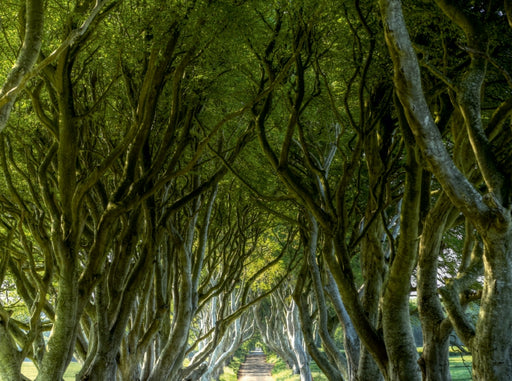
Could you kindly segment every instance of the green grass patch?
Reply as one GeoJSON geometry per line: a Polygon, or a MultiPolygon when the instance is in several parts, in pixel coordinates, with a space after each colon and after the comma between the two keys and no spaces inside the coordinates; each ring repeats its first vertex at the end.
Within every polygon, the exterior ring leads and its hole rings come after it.
{"type": "Polygon", "coordinates": [[[471,374],[471,369],[472,359],[471,355],[466,355],[462,356],[459,354],[457,355],[450,355],[450,372],[452,377],[452,381],[469,381],[472,379],[471,374]]]}
{"type": "Polygon", "coordinates": [[[235,355],[231,361],[228,366],[224,367],[223,374],[220,376],[219,381],[237,381],[238,379],[237,374],[238,376],[238,371],[245,358],[246,355],[242,353],[238,354],[240,355],[235,355]]]}
{"type": "MultiPolygon", "coordinates": [[[[467,355],[461,356],[461,353],[458,349],[450,350],[450,371],[453,381],[471,381],[471,367],[472,359],[471,355],[467,355]]],[[[269,363],[275,364],[272,373],[272,375],[276,381],[300,381],[300,376],[293,374],[291,369],[286,365],[284,361],[274,354],[267,357],[269,363]]],[[[311,366],[312,376],[314,381],[327,381],[327,378],[315,363],[311,361],[311,366]]],[[[418,348],[420,353],[422,352],[422,348],[418,348]]],[[[227,381],[232,381],[236,380],[236,378],[232,380],[224,380],[227,381]]]]}
{"type": "MultiPolygon", "coordinates": [[[[459,348],[455,347],[451,347],[449,353],[450,369],[450,373],[452,377],[452,381],[472,381],[471,372],[472,358],[471,354],[467,354],[462,352],[459,348]]],[[[418,353],[421,355],[423,348],[421,347],[417,347],[418,353]]]]}
{"type": "Polygon", "coordinates": [[[229,367],[224,367],[224,373],[220,376],[219,381],[237,381],[237,372],[236,372],[231,368],[228,366],[229,367]]]}
{"type": "MultiPolygon", "coordinates": [[[[38,371],[34,364],[30,361],[22,362],[22,366],[21,370],[22,374],[32,380],[33,380],[37,377],[38,371]]],[[[64,381],[74,381],[76,375],[81,369],[81,365],[77,362],[71,362],[68,367],[63,377],[64,381]]]]}
{"type": "MultiPolygon", "coordinates": [[[[274,364],[274,367],[272,371],[272,375],[276,381],[300,381],[300,375],[294,375],[291,369],[286,365],[284,361],[277,356],[273,354],[267,357],[267,361],[272,364],[274,364]]],[[[310,368],[312,375],[313,381],[327,381],[327,378],[315,363],[311,361],[310,368]]]]}

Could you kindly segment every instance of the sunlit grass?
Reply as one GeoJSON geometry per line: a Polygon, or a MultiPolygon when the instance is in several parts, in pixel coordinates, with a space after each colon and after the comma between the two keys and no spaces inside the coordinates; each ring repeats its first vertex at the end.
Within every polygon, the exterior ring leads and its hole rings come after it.
{"type": "MultiPolygon", "coordinates": [[[[467,381],[471,380],[471,355],[460,356],[460,354],[453,353],[450,357],[450,371],[453,381],[467,381]]],[[[300,381],[300,376],[293,374],[291,369],[276,355],[272,354],[267,357],[267,361],[275,366],[271,374],[276,381],[300,381]]],[[[219,381],[237,381],[237,372],[243,359],[235,357],[230,365],[224,368],[224,373],[220,376],[219,381]]],[[[64,375],[64,381],[74,381],[76,374],[81,370],[81,365],[76,362],[71,362],[64,375]]],[[[22,374],[32,380],[36,379],[37,374],[37,370],[32,362],[24,362],[22,366],[22,374]]],[[[326,377],[320,370],[316,364],[312,361],[311,366],[312,376],[315,381],[327,381],[326,377]]]]}
{"type": "Polygon", "coordinates": [[[219,381],[237,381],[237,375],[233,369],[229,367],[224,367],[224,373],[220,376],[219,381]]]}
{"type": "MultiPolygon", "coordinates": [[[[452,381],[472,381],[471,372],[472,358],[471,354],[463,354],[460,349],[455,347],[451,347],[449,356],[450,366],[450,373],[452,377],[452,381]]],[[[417,348],[419,354],[421,354],[423,350],[422,346],[417,348]]]]}
{"type": "MultiPolygon", "coordinates": [[[[460,356],[460,352],[455,351],[451,351],[450,362],[450,371],[453,381],[471,381],[471,365],[472,359],[471,355],[460,356]]],[[[270,355],[268,358],[268,362],[274,364],[274,368],[272,372],[272,375],[276,381],[300,381],[300,376],[293,374],[291,369],[279,358],[275,355],[270,355]]],[[[323,374],[316,364],[312,361],[311,366],[312,376],[315,381],[326,381],[327,377],[323,374]]]]}
{"type": "Polygon", "coordinates": [[[465,355],[463,356],[455,354],[450,357],[450,371],[453,381],[467,381],[471,380],[471,369],[472,359],[471,355],[465,355]]]}
{"type": "MultiPolygon", "coordinates": [[[[300,381],[300,375],[294,375],[291,369],[279,358],[275,355],[271,355],[267,357],[267,362],[274,364],[274,367],[272,371],[272,375],[276,381],[300,381]]],[[[313,361],[310,366],[312,377],[315,381],[327,381],[327,377],[322,373],[316,364],[313,361]]]]}
{"type": "Polygon", "coordinates": [[[238,379],[237,374],[242,362],[245,358],[245,356],[241,357],[235,355],[229,364],[229,365],[224,367],[224,370],[222,375],[220,376],[219,381],[237,381],[238,379]]]}
{"type": "MultiPolygon", "coordinates": [[[[68,367],[64,375],[64,381],[74,381],[76,375],[81,369],[81,365],[76,362],[71,362],[68,367]]],[[[22,374],[32,380],[36,378],[38,373],[37,369],[33,363],[28,361],[22,363],[22,374]]]]}

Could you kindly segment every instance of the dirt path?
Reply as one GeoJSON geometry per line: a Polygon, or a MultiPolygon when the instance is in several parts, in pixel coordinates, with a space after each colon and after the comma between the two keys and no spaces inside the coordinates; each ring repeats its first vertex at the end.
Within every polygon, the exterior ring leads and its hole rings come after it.
{"type": "Polygon", "coordinates": [[[245,362],[241,366],[238,373],[238,381],[274,381],[273,377],[271,376],[271,372],[273,365],[265,363],[265,356],[263,352],[257,350],[249,353],[247,356],[245,362]]]}

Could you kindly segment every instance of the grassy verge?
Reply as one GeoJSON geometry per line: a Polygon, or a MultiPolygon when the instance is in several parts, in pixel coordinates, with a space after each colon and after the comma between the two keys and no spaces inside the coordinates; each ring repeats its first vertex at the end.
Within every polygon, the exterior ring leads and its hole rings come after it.
{"type": "Polygon", "coordinates": [[[241,365],[245,359],[245,353],[241,353],[239,354],[234,356],[228,366],[224,367],[224,370],[222,375],[220,376],[219,381],[237,381],[238,377],[237,378],[238,371],[241,365]]]}
{"type": "MultiPolygon", "coordinates": [[[[32,380],[36,378],[38,373],[37,369],[33,363],[28,361],[22,363],[22,369],[21,367],[22,374],[32,380]]],[[[81,365],[76,362],[71,362],[68,367],[64,375],[64,381],[74,381],[76,375],[81,369],[81,365]]]]}
{"type": "MultiPolygon", "coordinates": [[[[450,371],[453,381],[471,381],[471,355],[462,356],[457,353],[451,353],[450,360],[450,371]]],[[[275,381],[300,381],[299,375],[294,375],[291,370],[280,358],[273,354],[267,356],[267,362],[274,364],[274,368],[272,372],[275,381]]],[[[245,358],[245,354],[240,354],[239,356],[235,356],[228,366],[224,368],[224,372],[220,377],[219,381],[237,381],[237,374],[240,367],[245,358]]],[[[64,375],[64,381],[74,381],[76,374],[80,371],[81,367],[80,363],[72,362],[68,367],[64,375]]],[[[22,365],[22,373],[31,380],[35,379],[37,375],[37,368],[30,362],[24,362],[22,365]]],[[[311,366],[312,376],[315,381],[327,381],[326,377],[320,370],[316,364],[312,361],[311,366]]]]}
{"type": "Polygon", "coordinates": [[[237,372],[236,372],[231,368],[228,366],[229,367],[224,367],[224,373],[220,376],[219,381],[237,381],[237,372]]]}
{"type": "MultiPolygon", "coordinates": [[[[278,357],[273,354],[267,357],[267,361],[272,364],[274,364],[272,375],[276,381],[300,381],[300,376],[293,374],[291,369],[278,357]]],[[[313,380],[318,381],[327,381],[327,378],[313,361],[310,366],[313,380]]]]}
{"type": "MultiPolygon", "coordinates": [[[[453,381],[471,381],[471,355],[462,356],[458,353],[453,352],[450,357],[450,371],[453,381]]],[[[272,354],[267,357],[269,363],[275,364],[272,373],[275,381],[300,381],[300,376],[293,374],[291,369],[279,358],[275,355],[272,354]]],[[[312,376],[315,381],[326,381],[327,379],[325,375],[320,370],[316,364],[312,361],[311,366],[312,376]]],[[[228,381],[236,381],[236,374],[234,380],[225,380],[228,381]]]]}

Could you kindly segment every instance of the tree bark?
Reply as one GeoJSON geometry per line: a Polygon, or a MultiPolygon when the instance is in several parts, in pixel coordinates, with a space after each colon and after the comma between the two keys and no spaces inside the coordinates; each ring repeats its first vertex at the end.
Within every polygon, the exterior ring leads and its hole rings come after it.
{"type": "Polygon", "coordinates": [[[324,289],[320,269],[317,262],[317,247],[319,231],[318,223],[312,215],[308,213],[309,227],[309,237],[306,238],[307,256],[306,261],[308,265],[313,286],[313,290],[318,306],[318,324],[319,334],[323,344],[325,351],[333,361],[335,366],[343,373],[348,374],[346,360],[336,346],[332,337],[329,332],[327,324],[328,322],[328,315],[324,289]]]}
{"type": "MultiPolygon", "coordinates": [[[[374,327],[378,327],[380,312],[379,306],[388,269],[386,264],[383,239],[385,237],[384,226],[381,209],[385,198],[385,180],[386,166],[390,164],[384,162],[388,147],[384,147],[385,142],[381,137],[386,134],[381,130],[386,127],[382,120],[373,127],[365,126],[366,130],[363,135],[366,165],[368,173],[368,182],[369,195],[364,217],[364,223],[370,225],[365,227],[366,233],[361,242],[361,252],[360,256],[361,270],[363,277],[363,288],[361,302],[368,316],[369,320],[374,327]]],[[[382,375],[370,352],[363,346],[360,353],[358,375],[360,380],[382,380],[382,375]]],[[[372,104],[368,107],[379,107],[372,104]]]]}
{"type": "Polygon", "coordinates": [[[298,369],[301,381],[312,381],[312,377],[310,367],[309,355],[305,350],[304,346],[304,341],[300,325],[298,314],[298,307],[292,298],[291,305],[286,307],[286,330],[291,347],[296,359],[296,363],[298,364],[298,369]]]}
{"type": "Polygon", "coordinates": [[[36,381],[50,381],[61,380],[68,365],[72,358],[76,337],[77,327],[79,319],[78,292],[78,279],[75,268],[63,269],[60,276],[57,298],[57,305],[55,311],[55,319],[47,347],[47,351],[44,356],[36,381]]]}
{"type": "Polygon", "coordinates": [[[182,237],[170,221],[168,231],[175,243],[178,268],[175,275],[178,279],[177,290],[177,300],[175,304],[175,312],[171,336],[167,340],[147,381],[158,381],[168,379],[170,376],[172,381],[177,380],[185,356],[191,324],[197,308],[198,298],[199,271],[193,271],[195,265],[203,261],[207,246],[207,239],[213,204],[216,197],[216,191],[213,191],[209,199],[200,231],[199,230],[200,239],[198,247],[194,250],[194,233],[197,226],[198,213],[201,203],[200,199],[196,200],[192,216],[182,237]]]}
{"type": "MultiPolygon", "coordinates": [[[[418,357],[411,326],[409,302],[411,289],[410,280],[417,258],[419,231],[422,175],[422,169],[416,161],[416,153],[412,146],[406,143],[407,150],[405,187],[400,220],[400,238],[397,252],[390,266],[389,276],[382,298],[382,319],[384,339],[389,359],[388,370],[389,380],[421,380],[420,371],[417,362],[418,357]]],[[[407,126],[402,125],[403,133],[407,136],[407,126]]]]}
{"type": "MultiPolygon", "coordinates": [[[[355,381],[361,379],[359,375],[360,365],[360,342],[354,327],[342,301],[340,294],[333,277],[329,270],[326,268],[326,283],[324,287],[332,303],[338,317],[338,319],[343,329],[344,345],[345,353],[347,360],[347,377],[349,381],[355,381]]],[[[377,373],[370,372],[381,376],[381,374],[377,367],[377,373]]],[[[374,365],[376,365],[372,358],[372,360],[374,365]]],[[[378,377],[374,380],[378,380],[378,377]]]]}
{"type": "MultiPolygon", "coordinates": [[[[269,317],[262,316],[263,310],[263,306],[260,305],[259,308],[255,309],[255,323],[262,336],[264,343],[281,357],[289,367],[293,370],[294,374],[298,374],[298,365],[289,344],[289,341],[285,340],[286,334],[283,328],[285,323],[281,316],[276,316],[276,312],[272,311],[269,317]]],[[[272,308],[272,306],[266,306],[266,308],[272,308]]]]}
{"type": "MultiPolygon", "coordinates": [[[[479,167],[490,193],[483,198],[456,167],[446,149],[429,109],[422,89],[419,65],[410,40],[399,0],[380,0],[385,36],[394,66],[394,81],[398,96],[406,111],[406,115],[427,163],[454,205],[460,209],[481,235],[484,243],[484,283],[479,318],[475,330],[464,317],[462,309],[451,309],[449,315],[457,334],[468,343],[473,355],[473,377],[478,380],[508,380],[512,371],[512,339],[508,333],[512,327],[512,227],[508,195],[509,191],[500,173],[496,172],[496,168],[489,153],[486,140],[479,130],[480,121],[475,121],[475,117],[481,111],[474,109],[480,106],[479,84],[469,80],[461,86],[462,94],[458,94],[458,100],[467,103],[460,105],[479,167]],[[466,97],[470,93],[478,98],[466,97]]],[[[470,70],[482,70],[477,56],[465,78],[477,78],[479,74],[470,70]]],[[[463,18],[456,22],[464,28],[464,15],[459,12],[454,16],[463,18]]],[[[450,12],[457,12],[457,7],[450,6],[450,12]]],[[[454,4],[443,0],[442,6],[454,4]]],[[[478,36],[470,34],[469,41],[478,36]]]]}
{"type": "Polygon", "coordinates": [[[442,236],[446,229],[448,219],[454,208],[446,195],[442,193],[435,205],[429,212],[425,221],[420,241],[418,268],[418,282],[417,286],[419,314],[423,333],[423,351],[419,362],[422,372],[424,381],[450,381],[451,377],[449,369],[449,335],[452,330],[451,325],[447,320],[438,294],[438,260],[441,248],[442,236]]]}
{"type": "Polygon", "coordinates": [[[38,58],[42,42],[44,21],[44,0],[26,0],[25,10],[26,14],[25,18],[26,24],[24,27],[25,33],[21,49],[14,66],[9,73],[0,91],[0,133],[6,127],[10,114],[12,108],[16,99],[14,95],[8,95],[10,91],[17,87],[26,73],[30,71],[38,58]]]}
{"type": "Polygon", "coordinates": [[[0,379],[7,381],[21,381],[21,367],[22,359],[14,341],[9,331],[9,316],[7,312],[0,307],[0,379]]]}

